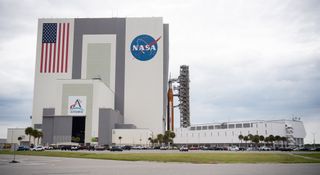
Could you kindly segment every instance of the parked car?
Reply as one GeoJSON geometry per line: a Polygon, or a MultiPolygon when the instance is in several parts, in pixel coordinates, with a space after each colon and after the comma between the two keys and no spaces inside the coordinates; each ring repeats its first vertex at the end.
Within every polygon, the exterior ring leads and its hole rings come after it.
{"type": "Polygon", "coordinates": [[[31,149],[27,146],[19,146],[17,149],[17,151],[29,151],[31,149]]]}
{"type": "Polygon", "coordinates": [[[121,149],[121,148],[117,146],[114,146],[110,148],[110,151],[123,151],[123,149],[121,149]]]}
{"type": "Polygon", "coordinates": [[[192,147],[194,146],[190,147],[190,150],[199,150],[199,148],[197,147],[192,147]]]}
{"type": "Polygon", "coordinates": [[[60,148],[62,150],[71,150],[71,145],[61,145],[60,148]]]}
{"type": "Polygon", "coordinates": [[[227,150],[232,151],[239,151],[239,147],[235,146],[231,146],[227,148],[229,149],[227,150]]]}
{"type": "Polygon", "coordinates": [[[29,149],[32,151],[44,151],[44,147],[40,146],[36,146],[36,147],[29,149]]]}
{"type": "Polygon", "coordinates": [[[166,146],[162,146],[161,148],[160,146],[160,150],[166,150],[170,149],[166,146]]]}
{"type": "Polygon", "coordinates": [[[127,145],[120,147],[124,150],[131,150],[132,147],[127,145]]]}
{"type": "Polygon", "coordinates": [[[179,151],[183,152],[187,152],[189,150],[188,147],[184,146],[180,147],[179,151]]]}
{"type": "Polygon", "coordinates": [[[95,148],[95,150],[100,151],[102,151],[106,149],[104,146],[100,145],[96,145],[95,148]]]}
{"type": "Polygon", "coordinates": [[[271,151],[271,148],[266,146],[262,146],[257,149],[260,151],[271,151]]]}
{"type": "Polygon", "coordinates": [[[77,146],[71,146],[70,150],[72,151],[76,151],[80,148],[77,146]]]}

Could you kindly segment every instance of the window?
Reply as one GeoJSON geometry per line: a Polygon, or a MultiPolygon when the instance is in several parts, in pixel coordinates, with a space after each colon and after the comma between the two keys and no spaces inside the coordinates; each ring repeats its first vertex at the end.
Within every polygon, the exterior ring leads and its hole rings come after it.
{"type": "Polygon", "coordinates": [[[248,134],[249,136],[250,132],[248,129],[248,134]]]}
{"type": "Polygon", "coordinates": [[[253,123],[249,124],[252,126],[250,127],[253,127],[253,123]]]}
{"type": "Polygon", "coordinates": [[[206,136],[206,133],[204,133],[204,136],[206,136]]]}
{"type": "Polygon", "coordinates": [[[219,137],[219,132],[217,134],[219,137]]]}
{"type": "Polygon", "coordinates": [[[215,129],[221,129],[221,125],[215,125],[215,129]]]}
{"type": "Polygon", "coordinates": [[[259,135],[258,129],[256,132],[257,135],[259,135]]]}
{"type": "Polygon", "coordinates": [[[256,128],[258,128],[258,123],[256,123],[256,128]]]}
{"type": "Polygon", "coordinates": [[[228,127],[230,129],[234,128],[236,126],[233,124],[229,124],[228,127]]]}
{"type": "Polygon", "coordinates": [[[191,127],[190,130],[195,130],[195,127],[191,127]]]}
{"type": "Polygon", "coordinates": [[[211,136],[213,136],[213,133],[211,131],[211,136]]]}
{"type": "Polygon", "coordinates": [[[268,135],[267,130],[265,130],[265,134],[268,135]]]}
{"type": "Polygon", "coordinates": [[[227,132],[225,132],[225,136],[227,136],[227,132]]]}
{"type": "Polygon", "coordinates": [[[214,128],[214,126],[212,124],[210,127],[209,125],[209,130],[215,129],[214,128]]]}
{"type": "Polygon", "coordinates": [[[222,124],[221,127],[221,129],[227,129],[227,124],[222,124]]]}
{"type": "Polygon", "coordinates": [[[267,127],[267,123],[265,123],[265,127],[267,127]]]}
{"type": "Polygon", "coordinates": [[[244,123],[243,126],[245,128],[249,128],[250,127],[250,123],[244,123]]]}
{"type": "Polygon", "coordinates": [[[232,131],[232,136],[234,136],[234,131],[232,131]]]}
{"type": "Polygon", "coordinates": [[[197,130],[201,130],[201,126],[197,126],[196,129],[197,130]]]}
{"type": "Polygon", "coordinates": [[[242,124],[236,124],[236,128],[242,128],[242,124]]]}
{"type": "Polygon", "coordinates": [[[207,130],[208,127],[206,126],[202,126],[202,130],[207,130]]]}

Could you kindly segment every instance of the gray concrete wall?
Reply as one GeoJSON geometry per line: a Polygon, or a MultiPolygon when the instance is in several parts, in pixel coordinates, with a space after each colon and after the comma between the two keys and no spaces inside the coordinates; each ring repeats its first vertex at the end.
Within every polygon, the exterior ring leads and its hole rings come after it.
{"type": "Polygon", "coordinates": [[[125,48],[126,22],[125,18],[97,18],[93,19],[87,18],[82,18],[80,19],[75,19],[74,26],[74,45],[73,50],[72,79],[81,79],[82,50],[82,44],[83,40],[82,36],[85,34],[116,34],[116,66],[115,99],[115,109],[120,111],[123,116],[124,108],[124,86],[125,54],[125,48]]]}
{"type": "Polygon", "coordinates": [[[164,57],[163,64],[163,74],[164,72],[163,79],[163,99],[164,99],[163,103],[163,107],[164,113],[163,111],[164,117],[163,123],[164,127],[162,128],[166,128],[167,112],[167,105],[168,101],[167,96],[168,87],[169,61],[169,24],[164,24],[163,27],[163,36],[164,34],[163,40],[164,48],[163,59],[164,57]]]}
{"type": "Polygon", "coordinates": [[[118,122],[119,124],[123,123],[123,116],[119,113],[121,112],[110,109],[103,108],[99,109],[99,129],[98,144],[101,145],[111,145],[112,143],[112,129],[115,129],[115,126],[118,122]]]}
{"type": "Polygon", "coordinates": [[[46,145],[47,144],[52,144],[53,142],[53,133],[54,121],[54,117],[52,116],[43,116],[43,124],[42,122],[43,127],[42,131],[43,133],[42,144],[46,145]]]}
{"type": "Polygon", "coordinates": [[[42,144],[46,145],[47,144],[54,144],[64,142],[71,142],[72,132],[72,116],[43,116],[43,133],[42,144]]]}
{"type": "Polygon", "coordinates": [[[72,132],[72,116],[56,116],[54,117],[53,132],[53,143],[66,142],[71,142],[72,132]]]}

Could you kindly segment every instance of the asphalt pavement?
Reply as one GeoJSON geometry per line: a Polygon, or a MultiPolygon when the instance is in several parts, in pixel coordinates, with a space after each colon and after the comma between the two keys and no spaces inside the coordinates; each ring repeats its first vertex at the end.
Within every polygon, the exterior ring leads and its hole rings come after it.
{"type": "Polygon", "coordinates": [[[0,155],[0,175],[33,175],[72,174],[83,175],[81,174],[92,175],[141,175],[182,175],[180,174],[189,175],[237,175],[304,175],[318,175],[320,171],[320,164],[201,164],[179,163],[162,163],[138,161],[137,162],[131,161],[123,161],[101,160],[90,159],[68,158],[47,157],[33,156],[24,156],[18,155],[15,159],[21,163],[8,163],[13,159],[12,155],[0,155]]]}

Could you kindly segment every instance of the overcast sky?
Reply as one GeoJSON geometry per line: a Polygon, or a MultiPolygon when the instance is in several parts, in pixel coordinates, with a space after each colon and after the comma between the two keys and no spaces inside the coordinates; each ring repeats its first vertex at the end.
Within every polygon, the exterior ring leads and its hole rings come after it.
{"type": "Polygon", "coordinates": [[[27,127],[31,122],[29,118],[32,112],[32,105],[36,44],[37,18],[112,17],[163,17],[165,23],[170,23],[170,72],[177,77],[180,65],[185,64],[190,65],[191,117],[191,123],[202,123],[232,121],[236,120],[291,119],[293,115],[301,118],[305,124],[307,134],[306,142],[313,142],[313,133],[316,133],[316,141],[320,143],[320,66],[320,2],[316,0],[277,1],[267,0],[262,1],[238,0],[229,1],[223,0],[219,1],[211,0],[206,1],[196,0],[192,1],[182,0],[144,0],[139,1],[103,0],[99,1],[75,0],[0,0],[0,138],[6,137],[7,127],[27,127]]]}

